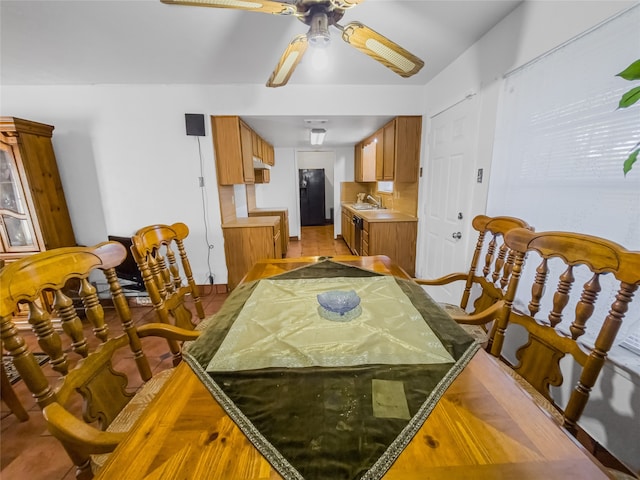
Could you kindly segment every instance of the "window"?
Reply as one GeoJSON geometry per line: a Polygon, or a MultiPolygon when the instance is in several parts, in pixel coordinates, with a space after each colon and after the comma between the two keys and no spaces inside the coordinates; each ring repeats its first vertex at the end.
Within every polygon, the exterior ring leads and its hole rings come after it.
{"type": "MultiPolygon", "coordinates": [[[[625,177],[622,170],[624,161],[640,138],[640,104],[617,111],[618,100],[633,84],[615,76],[638,58],[638,26],[640,22],[640,7],[635,6],[530,63],[508,74],[504,80],[498,115],[487,211],[489,215],[513,215],[524,219],[538,230],[567,230],[600,236],[621,244],[631,250],[640,250],[640,164],[625,177]]],[[[636,298],[625,318],[616,342],[620,344],[627,336],[632,341],[640,339],[640,301],[636,298]]],[[[603,321],[607,312],[595,312],[590,322],[603,321]]],[[[576,280],[575,289],[582,285],[576,280]]]]}
{"type": "Polygon", "coordinates": [[[393,181],[378,181],[377,184],[377,190],[378,192],[387,193],[393,193],[393,181]]]}

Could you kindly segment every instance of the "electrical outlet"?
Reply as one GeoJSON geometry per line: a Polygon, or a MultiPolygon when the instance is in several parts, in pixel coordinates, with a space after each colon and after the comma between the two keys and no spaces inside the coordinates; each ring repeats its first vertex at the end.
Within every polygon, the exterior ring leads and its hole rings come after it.
{"type": "Polygon", "coordinates": [[[152,305],[152,303],[151,299],[147,296],[138,296],[136,297],[135,298],[136,304],[140,306],[148,306],[152,305]]]}

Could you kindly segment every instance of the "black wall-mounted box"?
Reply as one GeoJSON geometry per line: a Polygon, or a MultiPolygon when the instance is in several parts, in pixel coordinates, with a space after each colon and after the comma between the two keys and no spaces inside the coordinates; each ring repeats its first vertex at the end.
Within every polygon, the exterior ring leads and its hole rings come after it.
{"type": "Polygon", "coordinates": [[[186,134],[192,136],[205,136],[204,114],[190,114],[185,114],[186,130],[186,134]]]}

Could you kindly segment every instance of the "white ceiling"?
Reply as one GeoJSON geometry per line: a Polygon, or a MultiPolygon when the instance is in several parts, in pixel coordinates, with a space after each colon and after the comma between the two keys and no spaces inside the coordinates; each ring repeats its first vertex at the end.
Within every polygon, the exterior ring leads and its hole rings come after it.
{"type": "MultiPolygon", "coordinates": [[[[143,84],[265,84],[289,42],[295,35],[307,32],[308,27],[293,17],[228,9],[167,5],[157,0],[0,0],[0,83],[4,85],[143,84]]],[[[312,69],[307,54],[289,80],[289,85],[425,85],[436,75],[516,7],[522,0],[421,1],[417,0],[367,0],[344,14],[341,24],[359,20],[424,60],[426,66],[416,75],[406,80],[343,42],[338,30],[331,28],[332,40],[329,49],[330,64],[326,71],[319,73],[312,69]]],[[[352,145],[386,122],[389,117],[244,117],[253,128],[276,146],[308,146],[308,128],[303,120],[319,118],[329,121],[326,146],[352,145]]]]}

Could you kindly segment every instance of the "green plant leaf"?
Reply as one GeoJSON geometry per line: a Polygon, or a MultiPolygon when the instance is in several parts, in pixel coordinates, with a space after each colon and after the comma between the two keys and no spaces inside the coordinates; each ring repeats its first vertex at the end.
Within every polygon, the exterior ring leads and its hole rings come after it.
{"type": "Polygon", "coordinates": [[[640,148],[632,152],[629,156],[625,161],[623,165],[623,171],[625,176],[632,168],[633,164],[637,161],[638,155],[640,152],[640,148]]]}
{"type": "Polygon", "coordinates": [[[634,62],[630,65],[624,70],[616,75],[621,77],[627,80],[640,80],[640,59],[634,62]]]}
{"type": "Polygon", "coordinates": [[[627,92],[621,97],[618,108],[625,108],[630,106],[636,103],[640,98],[640,86],[639,86],[632,89],[627,92]]]}

